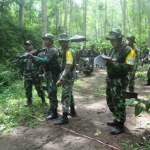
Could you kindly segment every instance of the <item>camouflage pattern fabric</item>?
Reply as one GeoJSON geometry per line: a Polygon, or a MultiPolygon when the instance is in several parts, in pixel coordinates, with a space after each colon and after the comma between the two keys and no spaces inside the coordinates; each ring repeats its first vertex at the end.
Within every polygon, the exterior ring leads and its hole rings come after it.
{"type": "Polygon", "coordinates": [[[67,48],[64,52],[63,50],[62,59],[62,64],[61,62],[62,70],[62,74],[60,78],[61,81],[63,82],[62,87],[62,97],[61,101],[62,103],[62,107],[63,113],[68,113],[71,106],[74,106],[74,98],[72,89],[74,84],[74,80],[76,79],[76,71],[75,67],[76,65],[75,58],[76,58],[74,50],[71,48],[67,48]],[[67,59],[67,55],[68,51],[70,53],[72,57],[70,58],[72,59],[68,58],[67,59]],[[71,61],[71,62],[68,61],[72,60],[71,61]]]}
{"type": "Polygon", "coordinates": [[[57,108],[58,106],[57,92],[57,88],[56,83],[59,78],[59,76],[61,71],[58,59],[59,56],[59,52],[57,48],[52,45],[51,47],[47,48],[47,50],[45,52],[45,56],[43,58],[35,56],[33,57],[35,61],[39,62],[40,64],[44,64],[44,71],[45,71],[44,75],[46,79],[47,85],[48,96],[50,100],[50,109],[52,109],[52,110],[57,108]]]}
{"type": "Polygon", "coordinates": [[[94,59],[97,55],[96,51],[94,50],[88,50],[87,54],[87,58],[88,56],[90,60],[90,64],[92,65],[92,68],[94,68],[94,59]]]}
{"type": "Polygon", "coordinates": [[[114,59],[114,64],[112,65],[108,65],[107,67],[107,71],[106,84],[107,82],[106,91],[106,98],[108,106],[110,110],[113,114],[116,120],[120,122],[124,122],[125,120],[126,115],[125,104],[125,96],[126,90],[128,83],[128,75],[133,69],[135,57],[135,51],[133,50],[128,46],[124,45],[119,49],[111,49],[109,56],[110,56],[114,59]]]}
{"type": "Polygon", "coordinates": [[[24,76],[24,85],[26,92],[26,97],[30,99],[31,97],[32,99],[32,86],[34,85],[37,91],[39,97],[42,97],[40,98],[44,97],[44,92],[42,87],[41,80],[39,77],[40,72],[39,68],[40,64],[31,59],[27,58],[25,59],[20,60],[19,74],[20,78],[22,76],[24,76]]]}
{"type": "Polygon", "coordinates": [[[107,104],[110,110],[113,114],[114,118],[120,122],[125,122],[126,118],[126,108],[125,104],[126,90],[128,83],[128,78],[126,77],[127,78],[111,79],[107,77],[106,82],[107,82],[106,91],[106,96],[107,94],[106,98],[107,104]]]}
{"type": "MultiPolygon", "coordinates": [[[[130,74],[132,73],[130,71],[129,78],[129,83],[128,88],[130,92],[134,92],[135,82],[135,78],[132,78],[130,74]]],[[[133,51],[134,49],[136,53],[135,63],[134,64],[133,71],[137,71],[138,67],[139,57],[138,55],[139,53],[137,49],[138,48],[132,47],[133,51]]]]}

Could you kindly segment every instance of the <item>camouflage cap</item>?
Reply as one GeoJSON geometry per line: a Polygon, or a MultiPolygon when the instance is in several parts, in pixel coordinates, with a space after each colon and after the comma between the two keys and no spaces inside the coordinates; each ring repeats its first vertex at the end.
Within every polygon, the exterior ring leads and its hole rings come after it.
{"type": "Polygon", "coordinates": [[[33,42],[30,40],[28,40],[24,42],[24,45],[33,45],[33,42]]]}
{"type": "Polygon", "coordinates": [[[117,29],[113,30],[109,32],[109,36],[105,38],[108,40],[113,40],[118,39],[123,37],[123,35],[121,33],[120,29],[117,29]]]}
{"type": "Polygon", "coordinates": [[[49,39],[53,41],[54,39],[53,35],[51,34],[44,34],[46,35],[42,37],[43,41],[45,39],[49,39]]]}
{"type": "Polygon", "coordinates": [[[133,41],[133,43],[136,43],[135,38],[136,40],[135,36],[131,35],[130,34],[127,38],[128,41],[129,39],[133,41]]]}
{"type": "Polygon", "coordinates": [[[65,33],[63,33],[59,35],[59,37],[58,41],[69,41],[69,38],[67,34],[65,33]]]}

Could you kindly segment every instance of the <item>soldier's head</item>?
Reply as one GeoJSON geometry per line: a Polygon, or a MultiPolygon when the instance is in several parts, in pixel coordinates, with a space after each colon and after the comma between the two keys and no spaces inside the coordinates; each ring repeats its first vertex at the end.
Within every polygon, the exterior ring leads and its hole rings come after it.
{"type": "Polygon", "coordinates": [[[84,44],[82,47],[83,50],[86,50],[86,48],[84,44]]]}
{"type": "Polygon", "coordinates": [[[59,40],[58,38],[59,43],[63,49],[67,48],[69,45],[69,39],[68,34],[64,33],[63,33],[59,35],[59,40]]]}
{"type": "Polygon", "coordinates": [[[135,38],[136,40],[135,36],[131,35],[130,34],[127,38],[128,42],[128,45],[131,46],[134,44],[132,43],[136,43],[135,38]]]}
{"type": "Polygon", "coordinates": [[[113,30],[109,32],[109,36],[106,37],[107,40],[110,40],[110,42],[114,48],[120,47],[123,43],[122,42],[123,35],[121,33],[120,29],[116,29],[114,30],[113,30]]]}
{"type": "Polygon", "coordinates": [[[54,42],[54,36],[51,34],[45,34],[42,38],[46,47],[50,47],[54,42]]]}
{"type": "Polygon", "coordinates": [[[93,50],[95,46],[93,43],[91,46],[90,44],[90,49],[93,50]]]}
{"type": "Polygon", "coordinates": [[[33,49],[33,42],[30,40],[28,40],[24,42],[25,49],[28,51],[34,50],[33,49]]]}

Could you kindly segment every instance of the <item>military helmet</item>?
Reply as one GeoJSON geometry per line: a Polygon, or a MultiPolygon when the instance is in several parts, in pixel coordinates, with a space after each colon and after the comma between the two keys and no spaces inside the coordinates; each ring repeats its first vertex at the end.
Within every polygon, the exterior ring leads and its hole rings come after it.
{"type": "Polygon", "coordinates": [[[109,36],[105,38],[108,40],[115,40],[115,39],[123,41],[122,40],[123,35],[121,33],[120,29],[116,29],[114,30],[113,30],[109,32],[109,36]]]}
{"type": "Polygon", "coordinates": [[[135,38],[136,40],[135,36],[131,35],[130,34],[127,38],[127,40],[132,40],[134,44],[135,42],[136,44],[135,38]]]}
{"type": "Polygon", "coordinates": [[[63,33],[59,35],[59,37],[58,41],[69,41],[69,38],[67,34],[65,33],[63,33]]]}
{"type": "Polygon", "coordinates": [[[24,45],[33,45],[33,42],[30,40],[28,40],[24,42],[24,45]]]}
{"type": "Polygon", "coordinates": [[[49,39],[53,41],[54,39],[53,35],[51,34],[44,34],[46,35],[42,37],[43,41],[45,39],[49,39]]]}

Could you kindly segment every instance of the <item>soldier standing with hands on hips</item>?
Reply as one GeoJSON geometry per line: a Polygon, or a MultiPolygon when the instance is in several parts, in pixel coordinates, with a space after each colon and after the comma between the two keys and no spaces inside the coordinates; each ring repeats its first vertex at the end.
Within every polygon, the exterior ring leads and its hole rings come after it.
{"type": "Polygon", "coordinates": [[[56,84],[58,86],[62,86],[62,96],[61,100],[62,104],[62,110],[63,114],[61,119],[54,122],[54,125],[59,125],[68,124],[68,114],[69,114],[73,117],[77,116],[76,115],[76,112],[74,106],[74,98],[72,90],[73,87],[76,74],[76,70],[75,65],[76,67],[75,56],[75,51],[71,48],[69,46],[69,39],[67,34],[65,33],[64,33],[60,35],[58,40],[60,45],[61,45],[62,55],[62,61],[61,65],[62,71],[61,77],[59,79],[56,84]]]}

